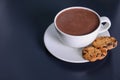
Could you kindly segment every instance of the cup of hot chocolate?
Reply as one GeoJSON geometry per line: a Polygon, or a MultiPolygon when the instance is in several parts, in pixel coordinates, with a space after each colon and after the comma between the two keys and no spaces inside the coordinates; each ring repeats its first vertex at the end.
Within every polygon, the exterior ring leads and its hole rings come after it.
{"type": "Polygon", "coordinates": [[[80,48],[87,46],[93,42],[96,38],[99,33],[102,33],[106,31],[110,28],[111,24],[111,22],[108,17],[100,17],[98,14],[98,13],[91,9],[84,7],[70,7],[62,10],[56,15],[54,20],[55,28],[57,32],[57,34],[59,38],[63,43],[63,44],[67,45],[71,47],[80,48]]]}

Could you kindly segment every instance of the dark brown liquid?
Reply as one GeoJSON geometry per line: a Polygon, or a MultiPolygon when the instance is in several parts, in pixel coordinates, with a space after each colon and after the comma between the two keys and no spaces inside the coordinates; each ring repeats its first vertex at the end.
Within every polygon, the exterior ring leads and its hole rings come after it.
{"type": "Polygon", "coordinates": [[[90,11],[83,9],[69,9],[71,10],[67,10],[63,12],[57,17],[56,22],[57,25],[59,29],[65,33],[72,35],[82,35],[87,34],[95,30],[99,25],[99,21],[98,16],[94,13],[90,11]]]}

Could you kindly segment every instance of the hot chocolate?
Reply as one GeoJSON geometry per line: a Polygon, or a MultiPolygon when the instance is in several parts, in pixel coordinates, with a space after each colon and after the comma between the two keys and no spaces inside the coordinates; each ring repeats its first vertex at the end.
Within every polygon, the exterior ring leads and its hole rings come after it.
{"type": "Polygon", "coordinates": [[[84,9],[79,9],[75,8],[77,9],[70,9],[63,12],[59,14],[56,20],[56,24],[59,29],[63,32],[71,35],[77,35],[75,36],[83,35],[93,32],[99,25],[99,19],[97,15],[91,11],[84,9]]]}

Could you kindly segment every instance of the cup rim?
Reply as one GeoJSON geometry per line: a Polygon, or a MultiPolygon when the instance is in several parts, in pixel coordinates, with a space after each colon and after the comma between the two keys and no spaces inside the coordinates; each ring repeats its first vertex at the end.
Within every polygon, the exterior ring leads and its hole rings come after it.
{"type": "Polygon", "coordinates": [[[54,24],[56,29],[61,33],[68,36],[74,36],[72,37],[77,36],[86,36],[91,34],[98,30],[100,28],[100,24],[101,22],[99,14],[95,11],[89,8],[85,7],[77,6],[73,6],[75,7],[70,7],[60,10],[56,15],[54,19],[54,24]],[[87,34],[79,35],[74,35],[68,34],[60,30],[57,25],[56,22],[57,17],[63,12],[67,10],[73,9],[77,9],[75,8],[80,9],[84,9],[92,12],[97,15],[97,16],[99,20],[99,24],[97,28],[93,31],[87,34]]]}

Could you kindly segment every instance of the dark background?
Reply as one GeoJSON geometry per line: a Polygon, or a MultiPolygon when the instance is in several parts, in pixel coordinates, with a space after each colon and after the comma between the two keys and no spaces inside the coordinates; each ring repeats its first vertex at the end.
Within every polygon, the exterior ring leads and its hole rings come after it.
{"type": "Polygon", "coordinates": [[[55,15],[61,10],[68,7],[75,6],[82,6],[90,8],[94,10],[100,14],[102,16],[107,16],[111,19],[112,25],[109,31],[110,31],[111,36],[114,36],[120,43],[120,0],[0,0],[0,80],[120,80],[120,46],[118,43],[118,47],[110,51],[106,58],[103,60],[92,63],[74,64],[61,61],[52,56],[46,49],[43,42],[43,36],[45,31],[49,25],[53,22],[54,18],[55,15]]]}

